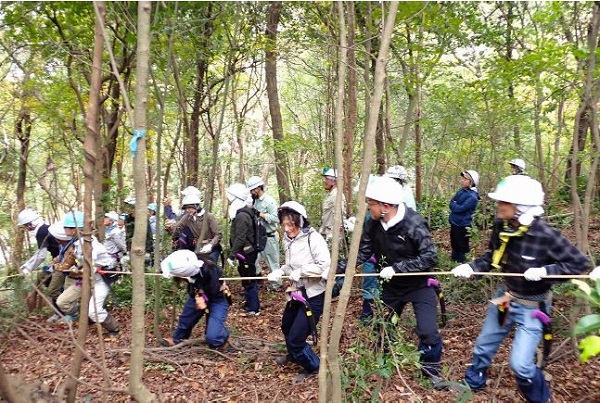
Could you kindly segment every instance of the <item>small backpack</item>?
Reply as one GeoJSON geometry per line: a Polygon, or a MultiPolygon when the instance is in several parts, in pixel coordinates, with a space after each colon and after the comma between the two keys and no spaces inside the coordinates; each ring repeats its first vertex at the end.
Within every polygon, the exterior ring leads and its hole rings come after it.
{"type": "Polygon", "coordinates": [[[254,233],[254,242],[253,247],[255,252],[261,252],[265,249],[267,241],[268,236],[267,235],[267,231],[260,218],[258,215],[258,211],[252,208],[253,214],[247,211],[243,211],[249,215],[250,215],[253,223],[254,233]]]}

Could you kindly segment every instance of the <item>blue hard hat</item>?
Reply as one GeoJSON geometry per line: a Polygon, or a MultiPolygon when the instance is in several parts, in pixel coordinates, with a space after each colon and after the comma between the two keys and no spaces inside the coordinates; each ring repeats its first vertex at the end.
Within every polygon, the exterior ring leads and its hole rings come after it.
{"type": "Polygon", "coordinates": [[[83,212],[79,211],[69,211],[65,216],[63,219],[63,227],[70,228],[83,228],[84,224],[84,216],[83,212]]]}
{"type": "Polygon", "coordinates": [[[148,205],[148,209],[155,212],[157,211],[157,204],[155,203],[151,203],[149,204],[148,205]]]}

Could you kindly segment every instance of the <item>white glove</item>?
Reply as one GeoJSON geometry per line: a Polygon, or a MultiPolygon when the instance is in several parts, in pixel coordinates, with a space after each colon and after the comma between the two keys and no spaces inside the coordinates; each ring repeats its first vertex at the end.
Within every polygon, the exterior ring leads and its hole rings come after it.
{"type": "Polygon", "coordinates": [[[130,258],[129,254],[126,254],[121,257],[120,262],[123,264],[128,264],[130,262],[130,258]]]}
{"type": "Polygon", "coordinates": [[[203,246],[202,247],[199,252],[203,254],[207,254],[211,252],[212,250],[212,244],[210,243],[208,243],[203,246]]]}
{"type": "Polygon", "coordinates": [[[539,281],[544,277],[547,275],[547,271],[545,267],[535,267],[527,269],[524,273],[524,277],[526,280],[533,281],[539,281]]]}
{"type": "Polygon", "coordinates": [[[280,282],[284,273],[285,272],[281,269],[276,269],[268,274],[267,277],[268,281],[275,282],[280,282]]]}
{"type": "Polygon", "coordinates": [[[469,278],[473,275],[474,271],[469,264],[464,263],[458,266],[451,270],[451,273],[456,277],[469,278]]]}
{"type": "Polygon", "coordinates": [[[233,259],[229,258],[228,257],[227,262],[230,267],[235,267],[235,261],[233,259]]]}
{"type": "Polygon", "coordinates": [[[355,225],[356,221],[356,217],[349,217],[348,219],[344,219],[343,221],[343,225],[346,231],[351,232],[353,232],[355,225]]]}
{"type": "Polygon", "coordinates": [[[290,280],[291,280],[295,282],[299,282],[301,275],[301,270],[293,270],[289,276],[290,280]]]}
{"type": "Polygon", "coordinates": [[[321,273],[321,277],[323,280],[327,280],[328,278],[329,273],[330,269],[329,267],[327,268],[321,273]]]}
{"type": "Polygon", "coordinates": [[[592,281],[596,281],[600,279],[600,265],[591,271],[589,275],[592,281]]]}
{"type": "Polygon", "coordinates": [[[382,269],[379,274],[380,278],[382,278],[386,280],[390,280],[396,273],[392,266],[387,266],[382,269]]]}

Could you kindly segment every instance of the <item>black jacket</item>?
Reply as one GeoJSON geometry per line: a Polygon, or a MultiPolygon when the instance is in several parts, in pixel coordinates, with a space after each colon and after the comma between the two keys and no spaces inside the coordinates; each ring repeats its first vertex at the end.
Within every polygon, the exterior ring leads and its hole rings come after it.
{"type": "MultiPolygon", "coordinates": [[[[397,273],[433,271],[437,263],[437,257],[436,250],[425,222],[421,216],[411,209],[406,208],[404,218],[397,224],[385,231],[379,221],[370,220],[365,223],[358,254],[357,264],[361,264],[369,259],[374,254],[376,258],[380,269],[387,266],[392,266],[397,273]]],[[[394,277],[388,282],[384,283],[383,289],[402,289],[426,286],[427,276],[407,276],[405,277],[394,277]]]]}
{"type": "Polygon", "coordinates": [[[194,296],[197,290],[202,290],[210,300],[223,296],[221,289],[222,282],[218,279],[224,274],[221,268],[212,262],[205,260],[204,264],[196,275],[191,278],[194,279],[194,283],[191,283],[189,289],[190,295],[194,296]]]}
{"type": "Polygon", "coordinates": [[[236,215],[231,223],[230,240],[231,250],[229,256],[230,259],[235,259],[236,252],[245,255],[250,255],[244,252],[244,248],[255,244],[254,236],[255,238],[253,218],[255,211],[252,207],[245,207],[238,210],[236,215]]]}
{"type": "Polygon", "coordinates": [[[50,234],[48,229],[50,225],[42,224],[38,229],[36,233],[36,241],[39,249],[46,247],[49,252],[53,258],[59,256],[59,245],[57,240],[50,234]]]}

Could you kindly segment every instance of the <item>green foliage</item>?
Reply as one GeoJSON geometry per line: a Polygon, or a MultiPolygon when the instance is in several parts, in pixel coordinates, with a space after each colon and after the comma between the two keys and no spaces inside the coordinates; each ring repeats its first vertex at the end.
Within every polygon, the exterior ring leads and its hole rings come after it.
{"type": "Polygon", "coordinates": [[[449,199],[447,199],[440,197],[426,195],[417,206],[417,210],[424,217],[431,231],[449,227],[448,220],[449,210],[448,205],[449,199]]]}
{"type": "MultiPolygon", "coordinates": [[[[577,335],[587,335],[584,339],[580,341],[579,346],[581,351],[580,356],[581,361],[585,363],[592,357],[600,354],[600,314],[594,313],[583,316],[574,327],[573,332],[577,335]]],[[[597,312],[600,307],[600,280],[592,288],[588,283],[578,280],[570,280],[579,288],[574,294],[589,302],[597,312]]]]}
{"type": "Polygon", "coordinates": [[[348,400],[355,401],[364,401],[369,398],[373,401],[378,401],[378,393],[386,379],[390,379],[395,372],[412,372],[417,373],[420,367],[419,358],[420,354],[414,344],[407,338],[403,329],[398,326],[398,318],[395,314],[390,320],[384,319],[386,315],[386,308],[379,303],[374,307],[375,313],[372,324],[365,328],[364,334],[356,338],[352,345],[342,357],[342,379],[343,389],[346,390],[348,400]]]}

